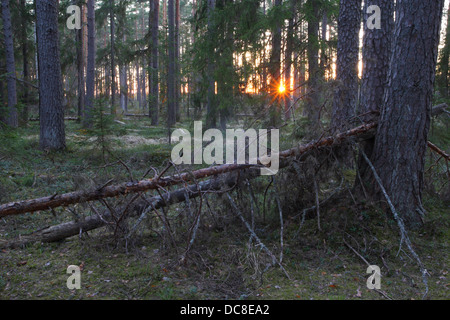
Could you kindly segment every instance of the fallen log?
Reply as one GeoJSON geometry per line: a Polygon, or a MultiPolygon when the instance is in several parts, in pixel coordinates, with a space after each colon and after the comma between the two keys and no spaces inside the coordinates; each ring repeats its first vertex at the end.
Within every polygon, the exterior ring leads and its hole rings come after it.
{"type": "Polygon", "coordinates": [[[430,149],[438,154],[444,158],[448,161],[450,161],[450,155],[445,152],[429,141],[428,140],[427,144],[430,149]]]}
{"type": "MultiPolygon", "coordinates": [[[[219,193],[227,192],[232,188],[240,185],[243,181],[247,181],[259,176],[260,170],[253,170],[252,166],[235,171],[231,171],[224,175],[218,174],[207,180],[195,183],[176,190],[152,197],[147,199],[143,197],[139,200],[134,202],[129,209],[128,217],[135,216],[141,214],[141,218],[138,221],[137,226],[142,217],[155,210],[191,199],[210,192],[219,193]]],[[[20,247],[33,242],[51,242],[60,241],[69,237],[78,235],[85,232],[102,227],[108,224],[114,225],[117,222],[113,219],[111,211],[107,210],[102,214],[96,214],[77,221],[68,222],[38,230],[29,235],[22,236],[17,240],[0,243],[0,247],[7,247],[11,248],[20,247]]],[[[351,136],[356,136],[362,134],[366,134],[377,125],[375,124],[370,124],[365,127],[359,127],[333,137],[329,137],[281,152],[280,170],[289,164],[289,157],[295,155],[301,155],[314,148],[335,144],[340,142],[351,136]]],[[[430,142],[427,143],[430,149],[436,152],[448,160],[448,155],[430,142]]],[[[119,208],[114,211],[121,212],[125,208],[119,208]]]]}
{"type": "MultiPolygon", "coordinates": [[[[247,179],[252,179],[260,175],[254,170],[248,170],[243,173],[236,172],[232,172],[224,177],[214,177],[208,180],[193,184],[162,195],[140,200],[133,203],[129,209],[129,216],[135,216],[147,210],[147,214],[155,210],[185,201],[199,196],[205,193],[227,191],[243,181],[247,179]]],[[[60,241],[69,237],[78,235],[85,232],[102,227],[108,224],[116,224],[110,211],[100,215],[96,214],[77,221],[72,221],[44,228],[36,231],[28,235],[21,236],[18,240],[14,240],[3,243],[0,243],[0,247],[16,248],[21,247],[34,242],[53,242],[60,241]]],[[[285,167],[288,163],[285,161],[280,163],[280,167],[285,167]]],[[[117,210],[119,213],[123,208],[117,210]]]]}
{"type": "MultiPolygon", "coordinates": [[[[76,191],[59,195],[57,194],[50,196],[34,199],[8,203],[0,206],[0,217],[2,217],[50,209],[62,206],[67,206],[72,204],[114,197],[131,193],[157,189],[194,181],[208,177],[251,168],[258,168],[262,165],[242,164],[224,164],[189,172],[183,173],[178,175],[166,177],[158,177],[151,179],[142,180],[137,182],[130,182],[117,185],[105,186],[94,190],[86,191],[76,191]]],[[[320,139],[303,145],[279,152],[280,159],[300,155],[310,150],[322,147],[340,143],[350,137],[366,133],[370,130],[376,127],[377,123],[368,123],[360,126],[332,136],[320,139]]]]}

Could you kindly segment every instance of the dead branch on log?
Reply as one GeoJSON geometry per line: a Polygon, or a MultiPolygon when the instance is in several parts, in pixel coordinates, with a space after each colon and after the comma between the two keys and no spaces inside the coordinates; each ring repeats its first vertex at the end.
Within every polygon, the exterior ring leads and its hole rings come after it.
{"type": "Polygon", "coordinates": [[[428,140],[427,144],[430,149],[440,155],[448,161],[450,161],[450,155],[445,152],[429,141],[428,140]]]}
{"type": "Polygon", "coordinates": [[[22,83],[35,89],[39,90],[39,87],[36,85],[22,79],[20,79],[16,77],[14,77],[15,80],[22,83]]]}
{"type": "Polygon", "coordinates": [[[432,108],[432,112],[431,112],[433,117],[436,116],[437,116],[443,113],[450,114],[450,113],[447,109],[450,107],[445,103],[444,103],[437,105],[432,108]]]}

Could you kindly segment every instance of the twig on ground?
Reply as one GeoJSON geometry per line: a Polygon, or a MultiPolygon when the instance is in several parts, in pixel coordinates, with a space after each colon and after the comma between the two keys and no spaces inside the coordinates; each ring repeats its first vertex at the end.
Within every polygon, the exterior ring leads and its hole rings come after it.
{"type": "Polygon", "coordinates": [[[317,181],[316,177],[314,175],[313,179],[315,192],[315,204],[317,216],[317,224],[319,232],[321,231],[320,220],[320,210],[319,195],[317,181]]]}
{"type": "Polygon", "coordinates": [[[351,246],[346,242],[344,238],[343,239],[343,243],[350,249],[369,266],[372,265],[361,255],[351,246]]]}
{"type": "Polygon", "coordinates": [[[372,163],[369,159],[364,151],[361,148],[360,151],[365,160],[371,169],[373,173],[374,177],[382,192],[388,204],[400,230],[401,236],[400,245],[400,249],[402,241],[405,242],[409,250],[415,259],[418,264],[422,274],[422,278],[426,288],[422,299],[424,299],[428,293],[428,287],[427,278],[428,272],[421,261],[419,257],[413,248],[407,232],[404,224],[402,218],[398,214],[389,196],[386,191],[380,178],[377,173],[375,168],[372,163]]]}
{"type": "Polygon", "coordinates": [[[284,244],[283,241],[284,224],[283,223],[283,215],[282,211],[281,202],[279,198],[278,190],[277,185],[274,178],[275,193],[275,197],[278,207],[279,211],[280,223],[280,255],[279,262],[282,263],[283,257],[284,244]]]}
{"type": "Polygon", "coordinates": [[[258,243],[268,254],[272,259],[272,263],[274,264],[278,264],[282,270],[289,280],[291,280],[290,276],[282,265],[273,254],[264,244],[256,234],[246,220],[245,220],[237,206],[229,194],[228,192],[227,194],[228,198],[236,214],[241,220],[247,228],[249,232],[253,234],[253,236],[258,243]]]}

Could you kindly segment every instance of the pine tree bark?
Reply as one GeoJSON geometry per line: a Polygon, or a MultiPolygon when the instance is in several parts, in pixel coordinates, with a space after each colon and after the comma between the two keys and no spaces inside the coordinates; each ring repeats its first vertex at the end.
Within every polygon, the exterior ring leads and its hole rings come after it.
{"type": "MultiPolygon", "coordinates": [[[[389,64],[392,52],[392,47],[394,23],[393,15],[394,11],[394,4],[392,0],[370,0],[365,3],[363,11],[363,26],[364,30],[362,56],[363,69],[361,83],[361,90],[359,105],[357,112],[361,120],[368,122],[378,120],[378,116],[382,106],[388,79],[389,64]],[[376,5],[381,9],[380,29],[373,28],[369,28],[368,19],[372,13],[367,12],[368,7],[372,5],[376,5]]],[[[360,155],[358,162],[358,175],[356,187],[363,188],[368,185],[372,172],[364,158],[360,155]]],[[[362,141],[360,146],[368,157],[371,158],[375,137],[362,141]]]]}
{"type": "Polygon", "coordinates": [[[11,15],[9,3],[9,0],[2,0],[2,9],[3,27],[5,48],[7,80],[8,108],[6,117],[6,124],[13,128],[18,128],[18,115],[16,106],[17,102],[16,79],[15,62],[14,55],[13,32],[11,22],[11,15]]]}
{"type": "Polygon", "coordinates": [[[338,39],[337,52],[336,75],[337,86],[334,95],[332,111],[331,127],[332,131],[341,131],[348,128],[348,122],[351,117],[355,115],[358,93],[358,71],[359,49],[359,32],[361,24],[361,0],[341,0],[338,21],[338,39]]]}
{"type": "Polygon", "coordinates": [[[444,0],[398,0],[397,2],[393,49],[384,104],[380,118],[372,158],[373,164],[393,204],[407,226],[414,227],[419,225],[424,214],[422,203],[422,196],[425,154],[431,114],[433,89],[443,6],[444,0]]]}
{"type": "Polygon", "coordinates": [[[39,85],[39,106],[40,128],[40,147],[45,150],[57,150],[65,148],[65,135],[62,85],[62,79],[60,63],[58,32],[58,4],[57,0],[46,1],[42,0],[36,0],[36,26],[38,61],[39,85]]]}

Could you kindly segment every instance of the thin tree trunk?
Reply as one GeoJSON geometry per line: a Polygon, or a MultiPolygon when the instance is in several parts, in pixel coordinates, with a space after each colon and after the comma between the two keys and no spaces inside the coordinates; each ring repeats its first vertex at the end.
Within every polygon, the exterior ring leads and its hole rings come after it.
{"type": "Polygon", "coordinates": [[[327,33],[328,19],[327,12],[326,8],[324,8],[322,14],[321,38],[321,46],[320,65],[322,81],[325,81],[325,77],[326,73],[327,65],[328,64],[327,59],[326,49],[327,33]]]}
{"type": "Polygon", "coordinates": [[[175,19],[174,15],[175,13],[174,0],[168,0],[167,12],[168,20],[168,63],[167,86],[167,95],[168,117],[167,124],[169,128],[176,123],[175,84],[175,23],[175,19]]]}
{"type": "Polygon", "coordinates": [[[119,66],[119,71],[120,91],[120,106],[122,110],[122,111],[126,112],[128,108],[127,109],[128,91],[127,71],[127,67],[124,63],[119,66]]]}
{"type": "Polygon", "coordinates": [[[308,42],[307,45],[308,75],[308,94],[305,98],[305,113],[312,125],[311,126],[313,133],[318,130],[319,114],[319,92],[318,94],[319,86],[320,71],[319,64],[319,36],[318,38],[319,26],[318,18],[319,12],[319,4],[313,0],[307,0],[305,5],[311,10],[311,14],[308,16],[307,25],[308,42]]]}
{"type": "Polygon", "coordinates": [[[59,56],[58,23],[58,4],[57,0],[48,1],[40,0],[36,0],[36,26],[38,57],[39,83],[39,106],[40,128],[40,147],[45,150],[57,150],[65,148],[65,135],[63,102],[62,85],[62,79],[59,56]]]}
{"type": "Polygon", "coordinates": [[[181,117],[180,104],[180,88],[181,90],[180,83],[180,0],[175,0],[175,39],[174,43],[175,47],[175,84],[174,93],[176,116],[176,121],[180,121],[181,117]]]}
{"type": "Polygon", "coordinates": [[[341,0],[338,23],[338,45],[337,52],[336,75],[337,87],[335,92],[333,101],[331,126],[333,131],[339,131],[348,127],[348,122],[351,117],[355,115],[358,93],[358,69],[359,47],[359,32],[361,24],[361,0],[341,0]]]}
{"type": "MultiPolygon", "coordinates": [[[[215,71],[214,60],[215,51],[214,48],[211,48],[207,60],[207,76],[206,74],[208,84],[207,91],[207,107],[206,124],[207,128],[216,128],[217,115],[215,93],[215,80],[214,75],[215,71]]],[[[215,0],[208,0],[207,5],[207,16],[208,16],[207,27],[208,41],[214,41],[214,28],[212,16],[216,5],[215,0]]]]}
{"type": "Polygon", "coordinates": [[[115,100],[116,94],[116,76],[115,53],[115,30],[114,9],[115,5],[114,0],[110,0],[109,2],[110,8],[110,44],[111,66],[110,65],[111,72],[111,114],[114,115],[116,114],[115,100]]]}
{"type": "Polygon", "coordinates": [[[18,117],[16,105],[17,103],[16,80],[15,62],[14,55],[13,32],[11,22],[11,15],[10,11],[9,0],[2,0],[2,10],[3,24],[4,38],[5,48],[7,80],[8,108],[6,119],[6,124],[11,127],[14,128],[18,127],[18,117]]]}
{"type": "MultiPolygon", "coordinates": [[[[27,30],[28,30],[26,15],[27,15],[26,9],[26,5],[25,0],[20,0],[21,20],[22,24],[21,25],[22,28],[21,33],[21,38],[23,66],[23,81],[29,82],[28,46],[27,30]]],[[[26,123],[29,117],[28,107],[29,93],[28,86],[24,84],[23,89],[23,108],[21,114],[21,119],[22,123],[26,123]]]]}
{"type": "Polygon", "coordinates": [[[292,59],[293,47],[294,25],[294,18],[295,12],[296,0],[290,0],[290,7],[291,15],[288,22],[288,28],[286,38],[285,61],[285,75],[284,73],[286,93],[285,100],[285,119],[287,120],[291,118],[291,81],[292,59]]]}
{"type": "MultiPolygon", "coordinates": [[[[277,24],[272,31],[272,48],[269,65],[270,82],[269,93],[274,100],[270,109],[270,121],[272,126],[276,125],[278,118],[278,106],[281,101],[273,98],[279,97],[279,93],[278,91],[282,81],[281,76],[281,21],[277,23],[277,24]]],[[[281,8],[282,0],[274,0],[274,8],[278,9],[281,8]]]]}
{"type": "Polygon", "coordinates": [[[87,17],[88,37],[88,41],[87,45],[88,49],[87,60],[86,85],[86,97],[84,113],[83,122],[83,126],[87,128],[91,128],[93,124],[94,99],[95,89],[95,24],[95,0],[87,0],[87,17]]]}
{"type": "Polygon", "coordinates": [[[149,115],[151,118],[151,125],[158,125],[159,121],[159,107],[158,68],[159,70],[158,61],[158,55],[159,15],[159,0],[150,0],[149,26],[151,37],[151,49],[150,51],[151,55],[148,60],[149,64],[149,85],[150,93],[148,101],[149,101],[149,115]]]}
{"type": "Polygon", "coordinates": [[[78,95],[77,104],[77,112],[79,120],[81,120],[84,111],[85,97],[85,80],[84,71],[85,67],[84,62],[85,61],[84,56],[84,23],[85,23],[84,18],[84,13],[85,7],[80,0],[78,3],[81,8],[81,29],[76,30],[76,40],[77,48],[76,46],[77,64],[77,86],[78,90],[77,91],[78,95]]]}

